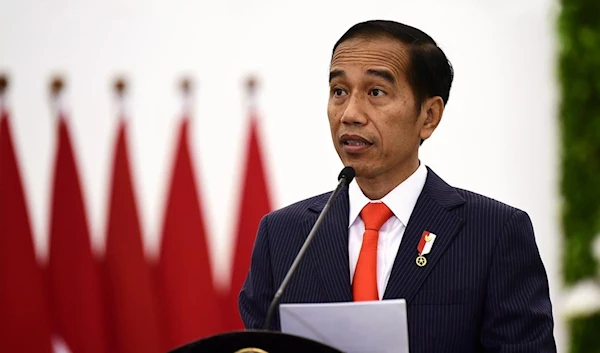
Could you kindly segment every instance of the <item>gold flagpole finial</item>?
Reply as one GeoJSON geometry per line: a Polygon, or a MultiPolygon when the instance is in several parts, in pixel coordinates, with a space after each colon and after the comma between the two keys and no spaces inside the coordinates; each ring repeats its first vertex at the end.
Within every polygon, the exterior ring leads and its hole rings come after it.
{"type": "Polygon", "coordinates": [[[184,95],[189,95],[191,92],[192,86],[191,79],[187,77],[184,77],[181,81],[181,89],[184,95]]]}
{"type": "Polygon", "coordinates": [[[54,96],[58,96],[62,91],[64,87],[64,83],[63,79],[59,76],[55,76],[51,81],[50,86],[50,91],[53,97],[54,96]]]}
{"type": "Polygon", "coordinates": [[[117,114],[121,119],[125,118],[125,110],[126,112],[125,103],[125,95],[127,88],[127,83],[124,77],[120,76],[117,76],[114,82],[114,89],[116,94],[117,114]]]}
{"type": "Polygon", "coordinates": [[[119,77],[115,80],[114,87],[115,91],[119,97],[123,97],[124,94],[127,87],[125,80],[121,77],[119,77]]]}
{"type": "Polygon", "coordinates": [[[188,76],[183,76],[179,83],[179,87],[181,90],[182,114],[186,119],[191,120],[193,115],[192,110],[192,95],[193,83],[192,79],[188,76]]]}
{"type": "Polygon", "coordinates": [[[255,76],[249,76],[246,82],[246,87],[249,95],[251,96],[255,93],[258,86],[258,81],[255,76]]]}
{"type": "Polygon", "coordinates": [[[2,74],[1,76],[0,74],[0,95],[3,95],[5,92],[8,86],[8,79],[6,75],[2,74]]]}

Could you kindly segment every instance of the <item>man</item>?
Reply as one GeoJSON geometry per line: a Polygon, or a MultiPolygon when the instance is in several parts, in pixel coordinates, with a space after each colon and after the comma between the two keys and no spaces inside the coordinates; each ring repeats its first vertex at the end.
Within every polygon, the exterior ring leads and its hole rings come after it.
{"type": "MultiPolygon", "coordinates": [[[[389,21],[369,21],[352,26],[335,45],[331,61],[328,114],[334,146],[344,165],[355,168],[357,180],[339,194],[282,297],[282,303],[346,302],[356,300],[406,299],[410,352],[556,352],[547,277],[536,244],[530,219],[525,212],[477,194],[451,187],[418,160],[419,145],[430,137],[440,122],[449,94],[454,72],[444,53],[428,35],[409,26],[389,21]]],[[[261,220],[252,257],[251,268],[239,298],[240,313],[247,328],[263,328],[269,304],[330,194],[323,194],[270,213],[261,220]]]]}

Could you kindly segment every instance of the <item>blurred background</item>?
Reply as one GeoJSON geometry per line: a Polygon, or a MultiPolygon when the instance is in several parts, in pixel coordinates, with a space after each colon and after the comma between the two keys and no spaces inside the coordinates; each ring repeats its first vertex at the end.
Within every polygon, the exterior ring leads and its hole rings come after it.
{"type": "MultiPolygon", "coordinates": [[[[574,351],[573,341],[598,342],[587,333],[599,327],[584,323],[581,330],[568,330],[570,291],[564,286],[563,249],[571,249],[563,231],[562,205],[569,204],[569,197],[562,194],[564,148],[561,136],[561,101],[560,48],[569,36],[564,9],[587,13],[582,0],[561,4],[553,0],[505,1],[501,2],[460,0],[305,2],[277,1],[167,1],[111,0],[1,1],[0,6],[0,72],[9,80],[2,99],[6,111],[2,125],[0,270],[2,336],[13,339],[13,351],[47,350],[44,331],[52,332],[54,350],[75,352],[162,351],[211,334],[241,328],[233,300],[245,275],[255,229],[263,213],[332,189],[342,166],[331,143],[326,113],[329,62],[334,42],[353,24],[370,19],[392,19],[420,28],[436,40],[454,66],[455,79],[441,125],[421,149],[420,159],[451,185],[481,193],[527,211],[532,219],[539,249],[548,273],[556,323],[555,335],[560,352],[574,351]]],[[[591,238],[600,230],[600,222],[579,225],[586,241],[573,247],[586,259],[585,269],[566,279],[572,283],[595,277],[591,238]]],[[[593,303],[598,285],[592,280],[582,295],[593,303]]],[[[600,211],[587,202],[590,219],[600,220],[600,211]]],[[[591,47],[598,43],[593,35],[600,32],[590,25],[591,47]]],[[[583,308],[583,317],[590,317],[594,305],[583,308]]],[[[587,158],[600,158],[593,148],[587,158]]],[[[588,186],[599,184],[588,175],[588,186]]],[[[593,77],[581,69],[580,77],[593,77]]]]}

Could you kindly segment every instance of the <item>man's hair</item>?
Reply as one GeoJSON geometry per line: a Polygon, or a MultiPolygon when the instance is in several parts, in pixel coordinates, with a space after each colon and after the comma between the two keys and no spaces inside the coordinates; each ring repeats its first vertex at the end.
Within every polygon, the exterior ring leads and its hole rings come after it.
{"type": "Polygon", "coordinates": [[[399,41],[408,47],[409,61],[406,70],[407,79],[415,97],[418,112],[422,104],[429,97],[440,96],[446,106],[454,74],[452,66],[444,53],[430,36],[418,29],[398,22],[382,20],[373,20],[355,24],[334,44],[332,55],[341,43],[352,38],[366,38],[389,37],[399,41]]]}

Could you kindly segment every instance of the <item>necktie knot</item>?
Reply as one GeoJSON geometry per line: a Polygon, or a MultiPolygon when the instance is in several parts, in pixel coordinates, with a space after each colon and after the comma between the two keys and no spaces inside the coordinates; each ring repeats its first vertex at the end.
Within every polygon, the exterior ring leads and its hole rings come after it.
{"type": "Polygon", "coordinates": [[[379,231],[383,224],[394,214],[384,203],[380,202],[371,202],[365,206],[362,210],[360,214],[365,226],[365,230],[372,230],[379,231]]]}

